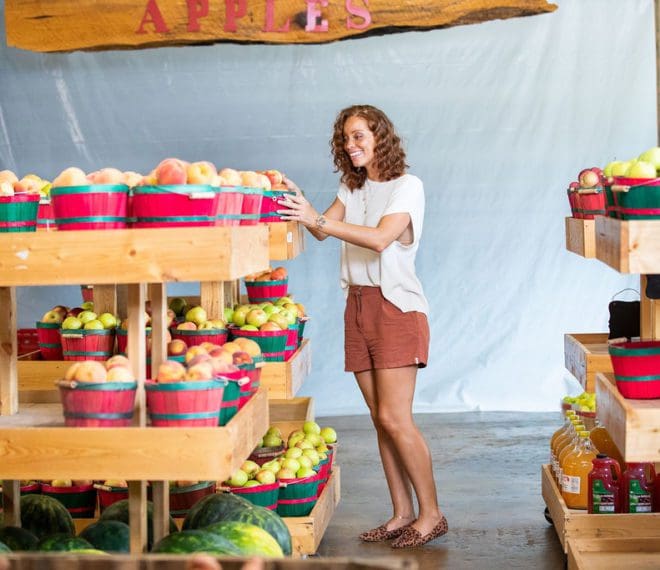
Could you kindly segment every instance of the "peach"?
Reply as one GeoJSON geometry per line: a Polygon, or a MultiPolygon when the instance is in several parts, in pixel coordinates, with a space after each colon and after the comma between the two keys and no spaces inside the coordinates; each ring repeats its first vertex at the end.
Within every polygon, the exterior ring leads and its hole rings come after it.
{"type": "Polygon", "coordinates": [[[66,380],[72,380],[80,382],[105,382],[107,378],[107,370],[102,362],[86,360],[77,362],[68,370],[65,376],[66,380]]]}
{"type": "Polygon", "coordinates": [[[279,185],[283,184],[283,180],[284,176],[280,171],[273,169],[269,169],[271,170],[262,171],[262,175],[263,174],[268,177],[271,186],[279,185]]]}
{"type": "Polygon", "coordinates": [[[208,361],[200,362],[188,368],[185,374],[185,380],[190,381],[195,381],[212,380],[214,372],[212,362],[211,364],[210,358],[208,361]]]}
{"type": "Polygon", "coordinates": [[[233,364],[233,361],[232,354],[234,354],[227,351],[221,351],[220,353],[213,356],[211,357],[214,359],[229,364],[233,364]]]}
{"type": "Polygon", "coordinates": [[[196,356],[202,354],[208,356],[208,351],[200,345],[194,345],[189,348],[186,353],[185,358],[186,364],[196,356]]]}
{"type": "Polygon", "coordinates": [[[237,171],[233,169],[229,168],[224,168],[218,173],[222,180],[222,185],[229,186],[241,186],[242,182],[241,174],[237,171]]]}
{"type": "Polygon", "coordinates": [[[212,357],[207,354],[198,354],[196,355],[186,362],[187,367],[189,368],[198,364],[204,362],[210,361],[212,357]]]}
{"type": "Polygon", "coordinates": [[[133,187],[141,185],[143,178],[144,178],[142,174],[132,171],[124,171],[122,179],[122,183],[127,185],[133,187]]]}
{"type": "Polygon", "coordinates": [[[43,186],[48,183],[35,175],[26,175],[20,180],[14,183],[14,193],[30,193],[37,194],[43,186]]]}
{"type": "Polygon", "coordinates": [[[107,360],[105,364],[107,371],[114,367],[118,366],[122,366],[130,369],[130,363],[129,359],[125,356],[120,354],[116,354],[107,360]]]}
{"type": "Polygon", "coordinates": [[[239,369],[237,366],[231,363],[223,361],[219,358],[214,358],[210,361],[213,367],[213,372],[215,377],[221,376],[224,373],[234,372],[239,369]]]}
{"type": "Polygon", "coordinates": [[[230,341],[222,345],[222,350],[226,351],[232,354],[235,352],[243,350],[242,349],[240,345],[240,344],[234,341],[230,341]]]}
{"type": "Polygon", "coordinates": [[[114,366],[108,370],[107,375],[107,382],[133,382],[135,378],[131,370],[124,366],[114,366]]]}
{"type": "Polygon", "coordinates": [[[217,345],[209,341],[203,341],[205,342],[200,343],[199,347],[200,346],[206,350],[209,355],[214,349],[221,348],[217,345]]]}
{"type": "Polygon", "coordinates": [[[167,348],[167,354],[171,356],[176,356],[185,354],[188,349],[187,344],[183,340],[179,339],[174,339],[168,343],[167,348]]]}
{"type": "Polygon", "coordinates": [[[280,266],[280,267],[275,268],[270,274],[271,281],[272,280],[283,280],[287,278],[288,277],[288,273],[286,269],[286,268],[280,266]]]}
{"type": "Polygon", "coordinates": [[[253,171],[240,171],[241,181],[242,186],[247,187],[254,187],[256,188],[261,187],[261,175],[260,175],[253,171]]]}
{"type": "Polygon", "coordinates": [[[258,174],[259,182],[259,187],[268,190],[272,189],[271,188],[271,184],[270,180],[266,175],[262,174],[258,174]]]}
{"type": "Polygon", "coordinates": [[[253,363],[253,358],[246,352],[242,351],[234,352],[232,356],[234,365],[249,364],[253,363]]]}
{"type": "Polygon", "coordinates": [[[197,325],[194,323],[190,321],[184,321],[186,322],[179,323],[176,328],[178,330],[197,330],[197,325]]]}
{"type": "Polygon", "coordinates": [[[258,343],[251,339],[243,337],[239,337],[233,341],[241,346],[242,350],[246,352],[253,357],[261,355],[261,349],[258,343]]]}
{"type": "Polygon", "coordinates": [[[186,184],[187,180],[187,167],[184,161],[174,158],[168,158],[160,162],[155,171],[158,184],[167,185],[173,185],[186,184]]]}
{"type": "Polygon", "coordinates": [[[156,169],[153,169],[149,174],[142,177],[142,179],[139,184],[141,186],[153,186],[158,184],[156,169]]]}
{"type": "Polygon", "coordinates": [[[69,167],[62,171],[52,182],[52,187],[81,186],[85,186],[89,184],[87,177],[81,169],[77,167],[69,167]]]}
{"type": "Polygon", "coordinates": [[[0,183],[0,197],[14,196],[15,192],[14,193],[14,188],[12,183],[7,181],[3,181],[1,182],[0,183]]]}
{"type": "Polygon", "coordinates": [[[19,181],[18,177],[16,175],[13,171],[7,170],[3,170],[1,171],[0,172],[0,182],[8,182],[13,185],[14,183],[19,181]]]}
{"type": "Polygon", "coordinates": [[[213,184],[217,176],[217,169],[213,163],[206,161],[200,161],[189,164],[186,170],[188,184],[204,184],[209,185],[213,184]]]}
{"type": "Polygon", "coordinates": [[[274,322],[270,321],[268,321],[264,323],[259,327],[260,332],[261,331],[279,331],[283,330],[279,325],[274,322]]]}
{"type": "Polygon", "coordinates": [[[123,184],[124,178],[123,172],[115,168],[109,167],[105,167],[89,175],[88,178],[95,184],[105,184],[112,185],[123,184]]]}
{"type": "Polygon", "coordinates": [[[170,382],[179,382],[185,380],[186,370],[182,363],[174,361],[168,360],[160,364],[156,377],[156,381],[165,383],[170,382]]]}

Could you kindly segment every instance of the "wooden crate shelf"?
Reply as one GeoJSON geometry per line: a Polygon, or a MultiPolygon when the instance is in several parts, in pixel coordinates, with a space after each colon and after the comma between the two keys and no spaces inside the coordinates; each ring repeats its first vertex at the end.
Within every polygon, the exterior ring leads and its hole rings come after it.
{"type": "Polygon", "coordinates": [[[652,537],[598,538],[582,538],[570,540],[568,546],[568,570],[620,570],[626,568],[633,568],[637,570],[654,570],[660,567],[660,538],[652,537]]]}
{"type": "Polygon", "coordinates": [[[291,534],[294,554],[299,556],[315,554],[337,506],[340,499],[340,469],[338,465],[334,465],[326,486],[310,514],[305,517],[283,517],[291,534]]]}
{"type": "Polygon", "coordinates": [[[552,474],[550,465],[542,465],[542,495],[548,509],[564,552],[568,552],[568,545],[570,541],[576,539],[610,537],[614,538],[643,536],[650,537],[660,536],[660,513],[622,514],[590,514],[585,510],[568,509],[552,474]]]}
{"type": "Polygon", "coordinates": [[[596,257],[600,260],[621,273],[644,274],[655,274],[660,273],[660,220],[646,220],[624,221],[598,215],[596,219],[596,257]]]}
{"type": "Polygon", "coordinates": [[[596,258],[596,241],[595,220],[579,219],[568,217],[565,220],[565,233],[566,249],[571,252],[586,258],[596,258]]]}
{"type": "Polygon", "coordinates": [[[596,377],[597,411],[598,418],[604,424],[618,448],[627,462],[660,462],[660,399],[627,399],[622,396],[617,388],[613,374],[605,374],[599,373],[596,377]]]}
{"type": "Polygon", "coordinates": [[[595,392],[595,381],[596,373],[601,372],[609,373],[613,371],[608,349],[608,333],[572,333],[564,335],[564,355],[566,368],[575,376],[587,392],[595,392]]]}
{"type": "Polygon", "coordinates": [[[269,267],[268,229],[262,225],[254,226],[202,227],[189,231],[178,231],[170,229],[132,229],[107,231],[103,230],[0,234],[0,282],[2,286],[57,285],[136,283],[158,283],[178,281],[195,281],[212,282],[233,280],[269,267]]]}
{"type": "Polygon", "coordinates": [[[289,399],[269,399],[269,411],[270,425],[279,428],[284,438],[293,431],[301,428],[305,421],[314,420],[314,402],[312,398],[308,397],[298,397],[289,399]]]}
{"type": "Polygon", "coordinates": [[[289,260],[294,258],[303,252],[305,245],[305,230],[303,226],[296,222],[274,222],[268,223],[269,237],[269,256],[270,260],[289,260]]]}
{"type": "Polygon", "coordinates": [[[294,397],[311,371],[311,344],[309,339],[303,339],[301,345],[288,361],[284,362],[267,362],[262,369],[261,376],[261,385],[267,387],[269,398],[284,399],[289,399],[294,397]]]}
{"type": "Polygon", "coordinates": [[[63,427],[62,407],[55,404],[24,405],[16,416],[0,418],[0,479],[14,480],[29,479],[94,479],[117,478],[131,480],[225,480],[247,458],[268,428],[268,407],[266,390],[260,389],[229,423],[222,427],[164,428],[145,427],[107,428],[89,428],[63,427]]]}

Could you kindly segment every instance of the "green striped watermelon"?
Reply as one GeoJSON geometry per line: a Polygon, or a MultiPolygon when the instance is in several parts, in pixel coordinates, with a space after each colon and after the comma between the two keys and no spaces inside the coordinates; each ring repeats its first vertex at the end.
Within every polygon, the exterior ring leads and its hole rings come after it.
{"type": "Polygon", "coordinates": [[[33,550],[38,542],[37,536],[29,530],[19,527],[9,526],[0,527],[0,541],[13,551],[24,551],[33,550]]]}
{"type": "MultiPolygon", "coordinates": [[[[123,499],[112,504],[105,509],[101,515],[100,520],[117,520],[129,524],[129,504],[128,499],[123,499]]],[[[150,550],[153,544],[153,502],[147,501],[148,535],[147,548],[150,550]]],[[[170,534],[179,530],[173,518],[170,515],[169,520],[170,534]]]]}
{"type": "Polygon", "coordinates": [[[285,556],[290,556],[292,552],[292,542],[290,532],[286,524],[276,512],[260,506],[251,504],[248,508],[229,513],[225,520],[252,524],[258,526],[272,535],[279,544],[285,556]]]}
{"type": "Polygon", "coordinates": [[[2,542],[0,542],[0,553],[4,553],[11,552],[11,550],[7,545],[2,542]]]}
{"type": "Polygon", "coordinates": [[[283,558],[284,556],[282,549],[279,544],[271,534],[263,529],[255,525],[241,522],[229,521],[223,521],[211,525],[202,529],[208,532],[212,532],[227,539],[240,549],[240,556],[256,556],[274,558],[283,558]]]}
{"type": "Polygon", "coordinates": [[[217,534],[203,530],[186,530],[179,532],[171,533],[158,542],[150,552],[158,553],[185,554],[199,552],[235,556],[241,556],[240,550],[229,540],[217,534]]]}
{"type": "Polygon", "coordinates": [[[92,545],[85,539],[78,537],[73,537],[66,534],[59,533],[42,538],[35,547],[36,550],[48,552],[77,550],[82,549],[92,548],[92,545]]]}
{"type": "Polygon", "coordinates": [[[204,497],[195,503],[189,511],[184,519],[182,526],[182,530],[203,528],[211,524],[225,520],[227,515],[231,512],[251,507],[252,503],[234,494],[228,493],[216,493],[204,497]]]}
{"type": "Polygon", "coordinates": [[[73,520],[70,514],[64,505],[57,500],[47,495],[33,494],[21,496],[20,501],[21,521],[22,527],[34,533],[39,538],[58,533],[63,533],[71,536],[75,535],[75,528],[73,520]]]}
{"type": "Polygon", "coordinates": [[[127,523],[116,520],[101,520],[90,525],[83,530],[79,536],[87,541],[95,548],[104,551],[116,553],[126,553],[130,552],[130,529],[127,523]]]}

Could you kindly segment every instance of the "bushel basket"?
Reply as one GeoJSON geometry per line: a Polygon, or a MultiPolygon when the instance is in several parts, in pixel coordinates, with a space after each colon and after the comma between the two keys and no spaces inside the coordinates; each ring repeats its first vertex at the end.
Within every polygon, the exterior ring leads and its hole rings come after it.
{"type": "Polygon", "coordinates": [[[91,360],[104,361],[110,358],[114,354],[115,334],[115,329],[60,329],[63,359],[69,361],[76,361],[91,360]]]}
{"type": "Polygon", "coordinates": [[[63,360],[62,343],[60,334],[61,324],[57,323],[36,322],[36,327],[38,338],[39,349],[44,360],[63,360]]]}
{"type": "Polygon", "coordinates": [[[258,343],[261,349],[264,361],[284,361],[286,345],[288,334],[288,330],[284,329],[276,331],[262,331],[242,330],[237,327],[229,327],[230,338],[244,337],[249,338],[258,343]]]}
{"type": "Polygon", "coordinates": [[[233,226],[240,225],[242,214],[242,208],[244,197],[240,187],[229,187],[225,186],[216,189],[217,196],[216,200],[215,223],[216,226],[233,226]]]}
{"type": "Polygon", "coordinates": [[[606,187],[608,216],[624,220],[660,219],[660,178],[652,179],[633,179],[621,177],[614,177],[614,183],[606,187]]]}
{"type": "Polygon", "coordinates": [[[126,227],[127,223],[128,193],[130,188],[125,185],[95,185],[60,187],[52,188],[50,193],[55,219],[58,230],[122,229],[126,227]]]}
{"type": "Polygon", "coordinates": [[[222,399],[226,381],[219,379],[209,380],[160,383],[149,381],[145,382],[147,410],[152,426],[159,427],[210,427],[218,425],[222,399]]]}
{"type": "Polygon", "coordinates": [[[270,190],[263,190],[263,198],[261,204],[260,220],[262,223],[275,222],[280,222],[281,218],[277,211],[279,209],[284,209],[282,205],[277,202],[286,194],[295,195],[295,192],[286,190],[270,190]]]}
{"type": "Polygon", "coordinates": [[[613,344],[608,347],[618,390],[625,398],[638,399],[651,399],[660,398],[660,341],[633,341],[613,344]]]}
{"type": "Polygon", "coordinates": [[[240,190],[243,196],[240,219],[240,225],[255,225],[260,222],[261,206],[264,196],[264,190],[260,188],[240,187],[240,190]]]}
{"type": "Polygon", "coordinates": [[[64,413],[65,425],[71,427],[125,427],[131,425],[134,409],[137,382],[91,382],[59,381],[58,385],[64,413]]]}
{"type": "Polygon", "coordinates": [[[159,186],[139,186],[132,189],[131,208],[131,219],[133,227],[140,228],[213,226],[215,222],[217,195],[213,187],[208,185],[163,185],[159,186]]]}
{"type": "Polygon", "coordinates": [[[37,230],[37,217],[40,198],[38,194],[29,194],[25,193],[12,196],[4,196],[0,197],[0,233],[32,232],[37,230]]]}
{"type": "Polygon", "coordinates": [[[265,484],[248,487],[230,487],[230,492],[234,494],[238,495],[254,504],[274,511],[277,509],[280,485],[279,481],[271,484],[265,484]]]}
{"type": "Polygon", "coordinates": [[[306,478],[286,479],[280,480],[284,485],[280,488],[277,507],[277,512],[280,516],[285,517],[305,516],[309,515],[316,503],[318,495],[319,476],[317,474],[306,478]]]}

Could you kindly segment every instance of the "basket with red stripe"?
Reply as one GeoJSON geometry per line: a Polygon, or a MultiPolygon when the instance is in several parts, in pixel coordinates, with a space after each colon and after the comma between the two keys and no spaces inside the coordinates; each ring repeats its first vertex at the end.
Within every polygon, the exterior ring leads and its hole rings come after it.
{"type": "Polygon", "coordinates": [[[38,208],[37,219],[37,230],[41,230],[52,231],[57,229],[57,226],[55,222],[55,217],[54,208],[50,199],[51,198],[41,198],[38,208]]]}
{"type": "Polygon", "coordinates": [[[250,330],[244,330],[238,327],[229,326],[229,334],[232,339],[240,337],[250,338],[259,344],[264,361],[284,361],[285,358],[286,344],[289,332],[287,329],[263,331],[259,330],[254,331],[250,330]]]}
{"type": "Polygon", "coordinates": [[[222,186],[215,189],[217,194],[216,199],[215,226],[235,226],[241,224],[242,216],[242,210],[244,199],[244,194],[241,187],[231,186],[222,186]]]}
{"type": "Polygon", "coordinates": [[[48,484],[42,483],[41,488],[42,494],[55,498],[65,506],[73,518],[91,518],[95,516],[97,497],[97,491],[92,483],[86,485],[70,486],[55,486],[48,484]]]}
{"type": "Polygon", "coordinates": [[[171,517],[185,517],[192,506],[204,497],[216,493],[216,483],[212,481],[203,481],[188,485],[178,486],[171,486],[169,490],[170,510],[171,517]]]}
{"type": "Polygon", "coordinates": [[[574,217],[581,219],[594,219],[596,215],[606,215],[606,199],[603,187],[599,186],[594,188],[582,189],[575,192],[576,214],[574,217]]]}
{"type": "Polygon", "coordinates": [[[245,487],[229,487],[231,493],[238,495],[256,505],[261,506],[270,510],[277,510],[278,502],[280,482],[274,482],[276,483],[256,485],[245,487]]]}
{"type": "Polygon", "coordinates": [[[178,339],[184,341],[189,348],[195,345],[199,345],[206,342],[209,342],[216,345],[221,345],[228,341],[228,331],[226,328],[220,329],[202,329],[192,330],[186,329],[170,328],[170,333],[173,340],[178,339]]]}
{"type": "Polygon", "coordinates": [[[281,516],[285,517],[298,516],[307,516],[311,512],[317,501],[318,495],[319,475],[315,474],[309,477],[290,479],[280,479],[281,486],[280,488],[277,506],[277,513],[281,516]]]}
{"type": "Polygon", "coordinates": [[[64,186],[52,188],[50,193],[55,217],[55,223],[59,230],[118,229],[125,228],[127,224],[127,213],[129,186],[122,184],[94,184],[81,186],[64,186]]]}
{"type": "Polygon", "coordinates": [[[0,233],[32,232],[37,230],[37,217],[40,197],[39,194],[25,193],[9,196],[4,196],[0,197],[0,233]]]}
{"type": "Polygon", "coordinates": [[[660,398],[660,341],[630,341],[610,344],[609,351],[618,390],[625,398],[640,399],[653,399],[660,398]]]}
{"type": "Polygon", "coordinates": [[[260,222],[261,206],[264,196],[264,190],[260,188],[244,187],[240,187],[243,197],[240,220],[240,225],[255,225],[260,222]]]}
{"type": "Polygon", "coordinates": [[[613,184],[606,186],[607,206],[608,215],[624,220],[660,219],[660,178],[650,179],[644,179],[620,177],[614,177],[613,184]]]}
{"type": "Polygon", "coordinates": [[[181,227],[215,226],[218,195],[215,188],[209,185],[183,185],[138,186],[132,189],[132,225],[136,228],[181,227]]]}
{"type": "Polygon", "coordinates": [[[39,322],[36,322],[36,330],[38,341],[38,348],[44,360],[63,360],[62,343],[60,333],[61,323],[39,322]]]}

